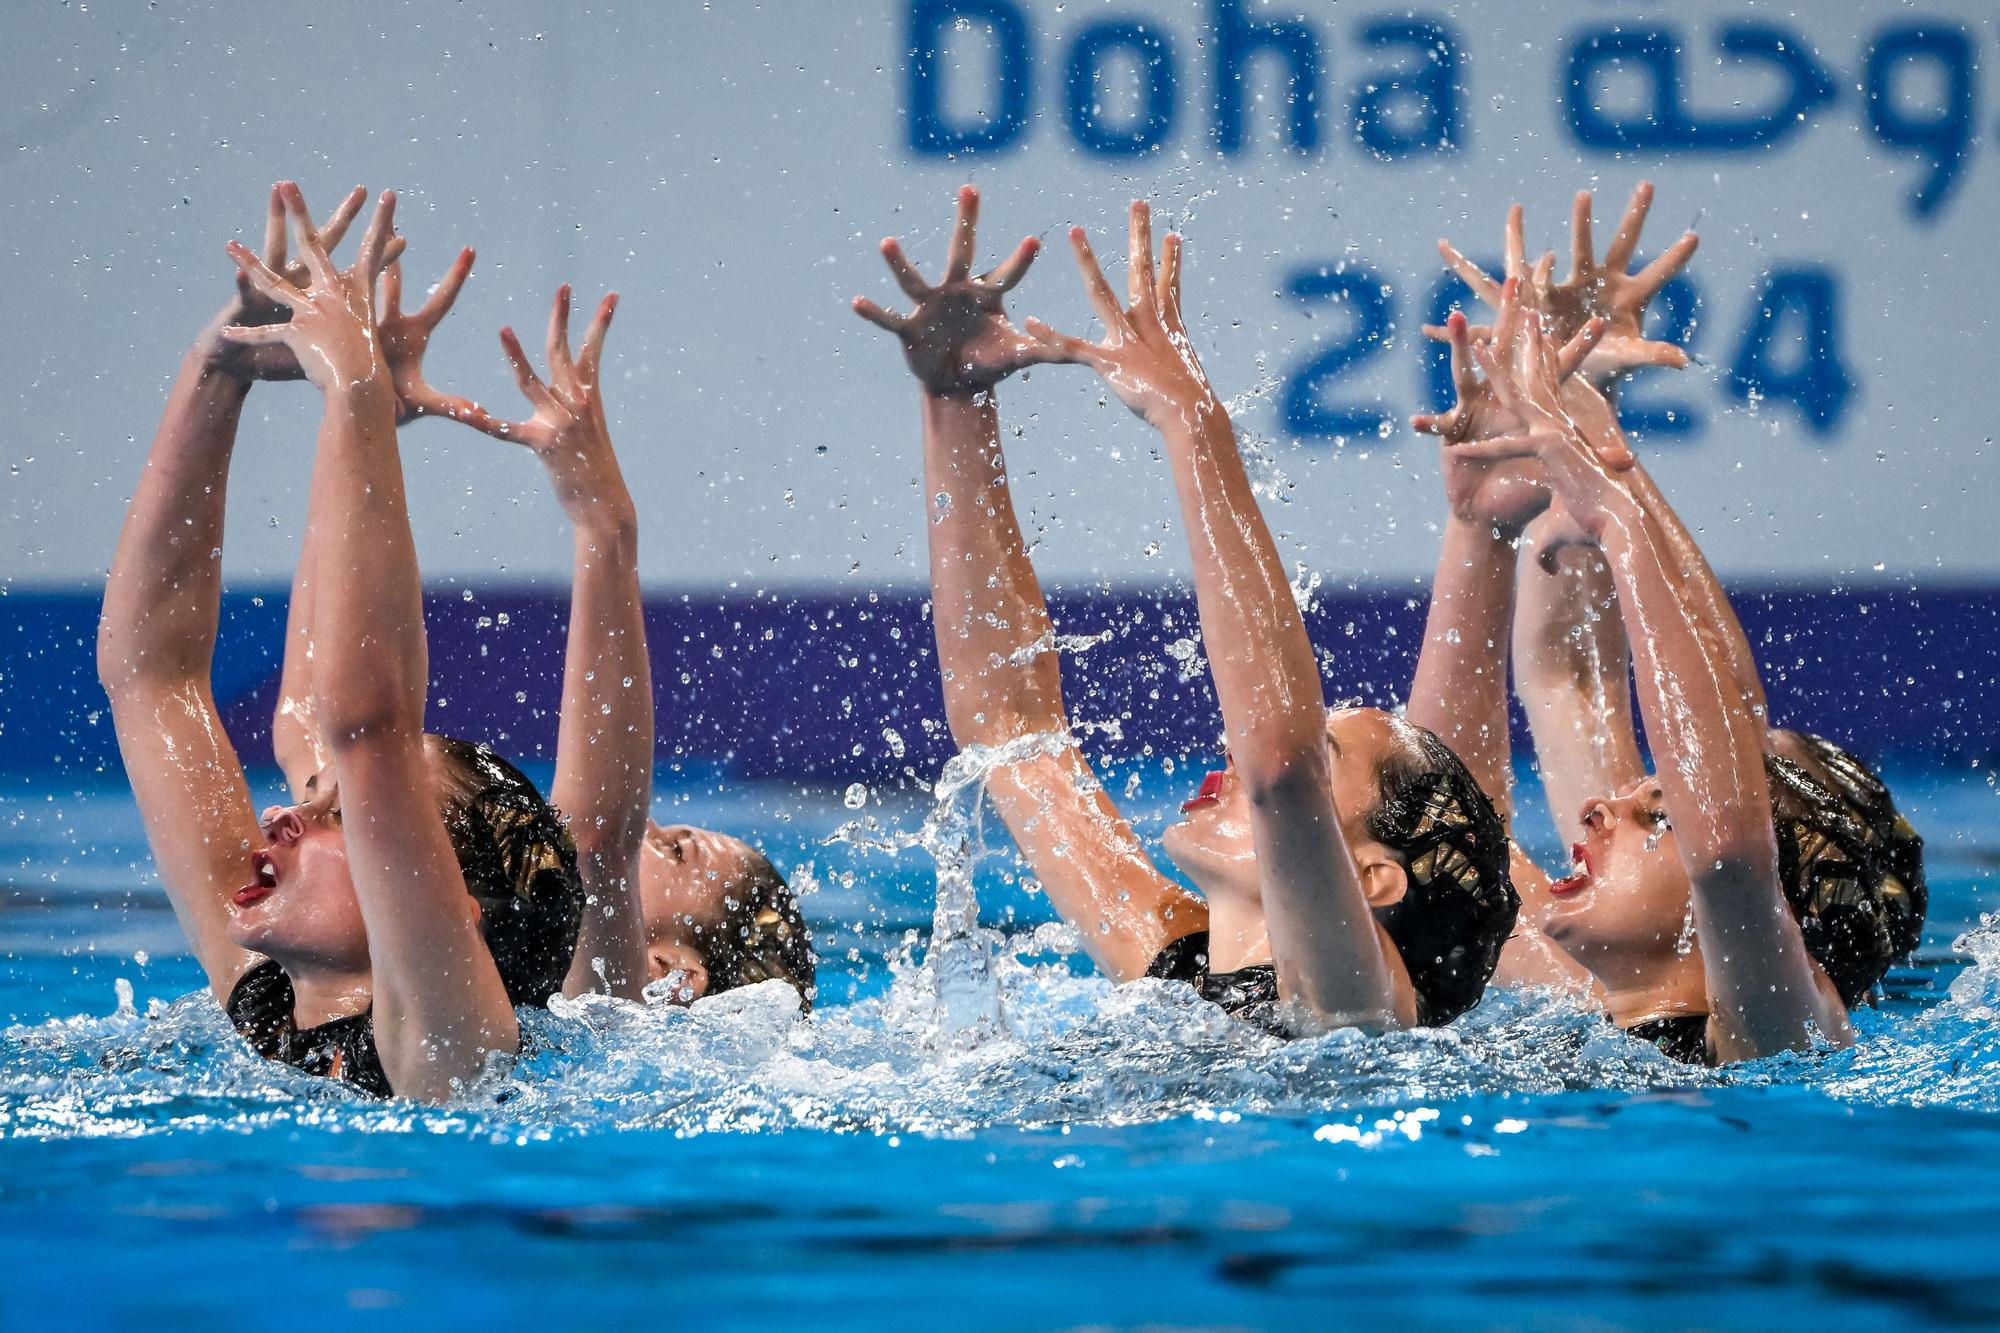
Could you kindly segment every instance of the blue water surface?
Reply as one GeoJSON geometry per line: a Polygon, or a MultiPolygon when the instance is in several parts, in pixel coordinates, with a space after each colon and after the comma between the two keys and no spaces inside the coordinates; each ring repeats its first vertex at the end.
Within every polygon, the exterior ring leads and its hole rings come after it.
{"type": "MultiPolygon", "coordinates": [[[[937,871],[925,852],[881,847],[924,823],[929,800],[913,785],[844,805],[840,792],[732,784],[690,773],[660,795],[658,813],[755,835],[804,887],[822,958],[820,1006],[805,1020],[782,986],[752,988],[681,1010],[590,1001],[531,1018],[535,1052],[456,1107],[370,1102],[251,1056],[204,993],[152,874],[135,812],[123,788],[11,781],[0,809],[0,1327],[333,1327],[540,1326],[977,1328],[1406,1326],[1423,1328],[1930,1327],[2000,1323],[2000,932],[1978,926],[2000,850],[1987,771],[1964,765],[1892,771],[1899,798],[1928,836],[1933,904],[1926,946],[1848,1052],[1788,1057],[1722,1073],[1678,1067],[1576,1007],[1502,996],[1442,1031],[1275,1042],[1163,982],[1114,988],[1095,977],[1001,845],[977,864],[982,920],[1000,938],[996,1027],[969,1032],[941,1022],[939,965],[926,957],[937,871]]],[[[1112,779],[1151,833],[1188,778],[1151,768],[1112,779]]]]}

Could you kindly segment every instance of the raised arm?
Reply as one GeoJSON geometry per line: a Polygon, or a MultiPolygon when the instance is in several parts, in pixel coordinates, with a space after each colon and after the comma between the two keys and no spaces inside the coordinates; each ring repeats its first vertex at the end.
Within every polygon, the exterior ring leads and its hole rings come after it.
{"type": "Polygon", "coordinates": [[[511,328],[501,331],[502,342],[518,383],[534,410],[525,422],[473,421],[491,434],[531,448],[549,472],[554,492],[573,528],[573,580],[552,802],[567,818],[578,849],[586,906],[565,994],[600,992],[637,1000],[647,979],[646,940],[638,886],[638,860],[649,814],[655,737],[652,687],[638,574],[636,512],[612,447],[601,392],[602,348],[618,298],[605,296],[574,357],[569,338],[571,290],[563,285],[554,298],[547,338],[548,381],[536,375],[511,328]]]}
{"type": "Polygon", "coordinates": [[[231,894],[250,880],[249,853],[262,842],[243,770],[217,713],[210,678],[219,610],[221,546],[229,464],[247,384],[218,368],[207,334],[183,360],[129,509],[107,583],[97,648],[98,673],[110,701],[120,751],[162,882],[213,993],[223,1001],[256,958],[227,938],[231,894]]]}
{"type": "Polygon", "coordinates": [[[1555,513],[1549,523],[1537,520],[1523,537],[1512,639],[1515,685],[1533,736],[1541,782],[1557,833],[1566,846],[1582,837],[1581,810],[1589,796],[1625,788],[1645,773],[1631,702],[1630,653],[1609,568],[1596,546],[1568,543],[1555,535],[1567,517],[1555,513]]]}
{"type": "MultiPolygon", "coordinates": [[[[234,295],[186,353],[130,506],[106,588],[98,642],[98,670],[111,703],[121,753],[164,886],[213,992],[223,1001],[257,957],[231,944],[226,935],[231,896],[249,880],[248,854],[263,843],[239,760],[217,714],[210,680],[217,628],[227,477],[245,396],[255,380],[299,378],[301,371],[288,349],[277,345],[245,346],[221,336],[227,326],[266,326],[289,315],[239,278],[234,295]]],[[[273,271],[287,271],[283,204],[274,186],[266,226],[264,254],[273,271]]],[[[325,222],[328,245],[337,244],[366,197],[358,186],[325,222]]]]}
{"type": "Polygon", "coordinates": [[[1617,590],[1620,610],[1634,653],[1639,697],[1678,851],[1692,884],[1694,917],[1711,1005],[1710,1042],[1720,1059],[1737,1060],[1804,1046],[1813,1029],[1838,1041],[1851,1036],[1839,998],[1811,960],[1779,882],[1770,803],[1763,767],[1763,722],[1749,710],[1734,683],[1728,627],[1705,611],[1710,602],[1687,586],[1699,573],[1682,566],[1653,497],[1628,477],[1632,459],[1622,440],[1593,443],[1565,412],[1554,372],[1554,351],[1545,336],[1531,336],[1521,367],[1503,366],[1481,347],[1479,359],[1503,401],[1529,419],[1550,478],[1583,532],[1603,547],[1617,590]]]}
{"type": "Polygon", "coordinates": [[[273,712],[271,737],[274,757],[295,800],[307,799],[306,783],[328,762],[328,754],[312,705],[313,626],[316,621],[314,591],[320,549],[315,529],[308,517],[287,606],[287,614],[278,699],[273,712]]]}
{"type": "MultiPolygon", "coordinates": [[[[1623,786],[1643,772],[1629,703],[1628,658],[1609,577],[1598,552],[1575,549],[1573,529],[1560,503],[1529,527],[1517,590],[1512,638],[1516,687],[1529,718],[1545,792],[1564,840],[1574,840],[1583,797],[1623,786]]],[[[1683,348],[1644,337],[1645,311],[1653,298],[1692,258],[1699,239],[1690,231],[1643,268],[1632,268],[1654,193],[1650,182],[1638,185],[1602,259],[1595,251],[1592,192],[1579,192],[1572,204],[1570,274],[1558,284],[1552,253],[1530,267],[1526,259],[1523,210],[1517,203],[1507,215],[1503,277],[1524,284],[1557,341],[1571,339],[1595,320],[1604,331],[1579,372],[1563,383],[1563,401],[1574,419],[1596,439],[1617,422],[1604,396],[1621,376],[1640,366],[1686,366],[1683,348]]],[[[1439,250],[1480,299],[1499,307],[1504,283],[1486,274],[1445,240],[1439,250]]],[[[1432,329],[1433,336],[1451,337],[1448,329],[1432,329]]]]}
{"type": "Polygon", "coordinates": [[[1028,328],[1065,359],[1088,365],[1166,441],[1192,560],[1200,621],[1236,772],[1249,797],[1261,896],[1282,992],[1333,1024],[1376,1028],[1414,1021],[1414,1008],[1402,1001],[1336,808],[1322,686],[1299,608],[1250,486],[1227,412],[1206,379],[1184,327],[1181,306],[1181,238],[1167,235],[1155,274],[1149,207],[1136,200],[1130,211],[1128,302],[1121,306],[1094,258],[1082,227],[1071,235],[1090,300],[1108,331],[1101,344],[1061,335],[1032,320],[1028,328]]]}
{"type": "MultiPolygon", "coordinates": [[[[383,274],[381,307],[377,312],[378,341],[396,393],[396,418],[399,428],[425,416],[449,417],[485,429],[493,423],[489,414],[472,400],[441,392],[427,382],[422,363],[431,336],[454,303],[472,267],[475,253],[468,247],[457,256],[426,303],[416,311],[403,311],[401,259],[393,260],[383,274]]],[[[327,761],[328,753],[313,712],[310,695],[315,615],[314,585],[321,546],[309,517],[289,599],[280,692],[272,723],[273,752],[296,798],[303,795],[303,783],[327,761]]],[[[273,264],[298,286],[308,280],[302,264],[286,266],[273,264]]],[[[366,196],[357,188],[342,207],[350,218],[366,196]]],[[[272,344],[256,350],[291,357],[288,349],[272,344]]],[[[275,236],[277,258],[284,259],[282,226],[275,236]]],[[[300,373],[292,362],[293,378],[300,373]]]]}
{"type": "Polygon", "coordinates": [[[311,281],[302,290],[237,244],[230,253],[258,291],[292,311],[288,323],[228,330],[231,339],[250,345],[283,343],[326,398],[312,485],[311,518],[330,554],[317,578],[312,696],[339,783],[348,866],[369,939],[374,1029],[384,1069],[397,1094],[437,1100],[481,1070],[490,1052],[514,1050],[519,1036],[504,986],[477,926],[476,913],[442,822],[423,733],[427,662],[420,588],[395,434],[396,395],[376,337],[373,286],[391,253],[394,195],[384,194],[353,269],[336,271],[294,185],[285,185],[283,200],[311,281]]]}
{"type": "MultiPolygon", "coordinates": [[[[1584,796],[1622,787],[1644,772],[1630,708],[1630,653],[1612,579],[1601,552],[1581,537],[1559,504],[1530,533],[1515,627],[1516,672],[1542,764],[1542,778],[1559,826],[1570,837],[1584,796]]],[[[1636,458],[1623,476],[1636,495],[1642,499],[1675,568],[1682,572],[1681,590],[1705,623],[1714,626],[1729,691],[1745,711],[1769,727],[1768,707],[1758,663],[1726,593],[1697,542],[1636,458]]],[[[1564,386],[1563,407],[1581,432],[1602,449],[1630,454],[1612,408],[1593,386],[1573,382],[1564,386]]]]}
{"type": "Polygon", "coordinates": [[[883,256],[916,309],[904,317],[857,297],[856,312],[898,336],[920,388],[933,612],[949,724],[959,746],[1004,747],[1019,741],[1023,752],[988,778],[987,792],[1056,910],[1077,928],[1087,952],[1106,974],[1121,982],[1142,975],[1167,943],[1209,926],[1205,904],[1158,871],[1076,747],[1063,702],[1054,631],[1013,510],[998,426],[996,385],[1021,367],[1052,359],[1047,350],[1012,327],[1001,300],[1024,276],[1039,247],[1031,237],[995,270],[973,277],[978,196],[970,186],[961,190],[944,280],[934,288],[921,277],[893,239],[883,242],[883,256]]]}
{"type": "MultiPolygon", "coordinates": [[[[1559,502],[1532,524],[1525,538],[1513,634],[1516,683],[1535,743],[1541,780],[1559,836],[1568,844],[1582,837],[1582,809],[1590,796],[1623,789],[1646,772],[1631,705],[1630,651],[1612,577],[1603,554],[1571,520],[1566,505],[1559,502]]],[[[1598,447],[1627,455],[1609,402],[1592,386],[1577,379],[1563,386],[1562,404],[1571,421],[1598,447]]]]}
{"type": "MultiPolygon", "coordinates": [[[[1525,423],[1501,406],[1474,371],[1469,330],[1463,315],[1452,314],[1448,328],[1456,403],[1449,413],[1413,417],[1414,428],[1437,434],[1449,507],[1421,652],[1410,692],[1409,719],[1434,731],[1455,751],[1487,793],[1511,833],[1512,775],[1507,703],[1508,627],[1516,595],[1516,547],[1525,528],[1547,508],[1550,498],[1544,470],[1524,438],[1525,423]]],[[[1498,355],[1517,357],[1524,320],[1512,296],[1503,299],[1496,337],[1498,355]]],[[[1602,333],[1603,320],[1591,320],[1565,348],[1563,374],[1574,373],[1602,333]]]]}

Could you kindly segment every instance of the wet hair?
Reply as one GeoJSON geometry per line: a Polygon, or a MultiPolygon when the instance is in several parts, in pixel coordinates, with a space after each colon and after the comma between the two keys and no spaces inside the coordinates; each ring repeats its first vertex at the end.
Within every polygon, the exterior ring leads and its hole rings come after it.
{"type": "Polygon", "coordinates": [[[1391,721],[1400,739],[1381,769],[1379,798],[1364,820],[1369,834],[1403,858],[1409,889],[1398,902],[1376,910],[1376,917],[1396,945],[1415,989],[1419,1022],[1438,1027],[1472,1008],[1482,996],[1518,914],[1520,900],[1510,880],[1508,837],[1490,800],[1456,754],[1431,731],[1398,718],[1391,721]]]}
{"type": "Polygon", "coordinates": [[[1800,747],[1803,759],[1765,756],[1782,886],[1810,954],[1820,963],[1850,1009],[1869,995],[1891,965],[1917,946],[1928,907],[1922,838],[1895,807],[1887,787],[1873,769],[1837,744],[1808,732],[1783,733],[1800,747]]]}
{"type": "Polygon", "coordinates": [[[512,1003],[540,1006],[562,987],[574,954],[584,901],[575,844],[563,820],[526,776],[487,745],[437,735],[431,738],[444,761],[445,780],[438,806],[468,889],[481,908],[481,929],[512,1003]]]}
{"type": "Polygon", "coordinates": [[[742,875],[725,886],[723,921],[711,932],[703,932],[699,944],[708,978],[707,994],[712,995],[773,979],[783,980],[797,990],[805,1010],[810,1011],[815,994],[816,962],[811,938],[796,896],[783,876],[766,857],[752,849],[742,875]]]}

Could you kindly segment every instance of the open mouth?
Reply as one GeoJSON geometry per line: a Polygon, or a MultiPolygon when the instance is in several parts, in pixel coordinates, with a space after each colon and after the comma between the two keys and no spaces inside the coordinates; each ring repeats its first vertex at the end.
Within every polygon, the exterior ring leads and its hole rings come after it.
{"type": "Polygon", "coordinates": [[[1549,891],[1553,896],[1566,896],[1580,891],[1589,885],[1592,873],[1586,845],[1580,841],[1572,845],[1572,859],[1571,874],[1550,884],[1549,891]]]}
{"type": "Polygon", "coordinates": [[[275,861],[268,851],[259,850],[251,854],[253,881],[238,889],[233,896],[233,903],[240,908],[247,907],[271,894],[278,885],[278,877],[275,861]]]}
{"type": "Polygon", "coordinates": [[[1219,770],[1209,772],[1204,778],[1196,795],[1181,804],[1181,812],[1185,814],[1201,808],[1219,803],[1225,772],[1219,770]]]}

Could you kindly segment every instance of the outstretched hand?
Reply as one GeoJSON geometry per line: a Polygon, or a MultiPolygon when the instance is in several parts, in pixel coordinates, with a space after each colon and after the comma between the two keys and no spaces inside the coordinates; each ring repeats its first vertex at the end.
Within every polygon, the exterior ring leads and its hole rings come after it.
{"type": "Polygon", "coordinates": [[[601,391],[602,348],[619,300],[614,292],[601,300],[579,350],[572,356],[569,333],[572,292],[567,283],[559,288],[552,303],[546,346],[548,379],[537,375],[511,326],[500,330],[501,344],[520,389],[534,410],[523,422],[508,422],[484,413],[462,419],[497,438],[515,442],[532,449],[548,468],[558,501],[574,524],[609,522],[631,525],[634,517],[633,505],[613,451],[601,391]]]}
{"type": "Polygon", "coordinates": [[[1182,237],[1171,232],[1166,236],[1155,273],[1149,204],[1136,199],[1130,207],[1128,231],[1128,302],[1122,307],[1095,258],[1084,227],[1072,227],[1071,238],[1088,297],[1107,330],[1101,343],[1059,333],[1037,319],[1027,320],[1027,327],[1052,360],[1087,365],[1101,376],[1126,406],[1160,430],[1219,405],[1185,330],[1181,305],[1182,237]]]}
{"type": "Polygon", "coordinates": [[[413,313],[402,309],[402,270],[400,258],[389,264],[384,274],[377,326],[382,351],[397,397],[396,418],[400,426],[423,416],[448,416],[486,430],[493,422],[489,413],[471,399],[443,393],[430,385],[423,374],[422,361],[432,334],[453,305],[474,263],[474,251],[468,247],[461,251],[424,305],[413,313]]]}
{"type": "Polygon", "coordinates": [[[983,275],[973,276],[979,194],[970,184],[958,191],[956,215],[942,281],[934,287],[924,279],[894,237],[883,240],[880,251],[900,286],[916,306],[907,316],[891,312],[865,297],[854,297],[853,308],[861,317],[894,334],[901,341],[910,369],[930,394],[946,396],[983,392],[1022,368],[1054,359],[1047,347],[1016,329],[1003,309],[1002,298],[1024,278],[1040,247],[1034,237],[1025,238],[1004,262],[983,275]]]}
{"type": "MultiPolygon", "coordinates": [[[[1644,310],[1661,289],[1688,264],[1698,245],[1698,236],[1691,230],[1637,273],[1629,271],[1653,197],[1653,185],[1643,181],[1635,190],[1621,223],[1601,261],[1596,257],[1593,232],[1593,197],[1590,191],[1579,192],[1573,204],[1571,272],[1561,284],[1552,282],[1548,269],[1533,274],[1526,266],[1522,208],[1517,204],[1508,211],[1503,278],[1536,278],[1539,298],[1559,340],[1573,336],[1591,317],[1606,320],[1606,333],[1583,369],[1593,379],[1607,380],[1624,371],[1644,366],[1685,367],[1689,357],[1680,345],[1643,336],[1644,310]]],[[[1501,284],[1445,240],[1439,240],[1440,254],[1481,300],[1497,307],[1501,284]]],[[[1440,340],[1449,336],[1443,326],[1424,326],[1429,335],[1440,340]]]]}
{"type": "MultiPolygon", "coordinates": [[[[1472,331],[1461,313],[1454,312],[1446,326],[1456,403],[1447,413],[1414,415],[1412,428],[1440,437],[1444,482],[1453,515],[1462,521],[1486,524],[1511,541],[1551,502],[1549,483],[1533,435],[1539,424],[1516,405],[1504,401],[1491,381],[1482,381],[1474,371],[1476,351],[1472,331]]],[[[1510,278],[1497,295],[1499,316],[1486,341],[1497,363],[1515,367],[1523,362],[1530,334],[1543,335],[1543,316],[1522,294],[1520,278],[1510,278]]],[[[1592,318],[1557,351],[1554,369],[1560,384],[1576,384],[1575,375],[1604,334],[1604,320],[1592,318]]]]}
{"type": "MultiPolygon", "coordinates": [[[[302,374],[325,392],[387,375],[374,322],[373,296],[376,279],[402,252],[403,239],[393,233],[395,193],[385,190],[361,244],[355,264],[344,271],[334,268],[325,236],[314,227],[297,184],[285,181],[278,188],[278,196],[301,257],[295,280],[238,242],[229,243],[229,254],[259,301],[245,308],[245,319],[219,329],[222,338],[248,349],[283,348],[302,374]],[[273,307],[285,311],[284,322],[267,322],[273,307]]],[[[351,214],[334,216],[343,232],[351,214]]],[[[284,262],[267,237],[266,251],[284,262]]]]}
{"type": "MultiPolygon", "coordinates": [[[[214,368],[243,382],[297,380],[305,375],[291,349],[281,343],[247,344],[221,336],[221,330],[229,326],[252,327],[283,323],[290,318],[290,309],[260,292],[241,269],[235,274],[235,293],[211,321],[203,336],[203,351],[214,368]]],[[[266,266],[296,287],[309,286],[310,276],[303,261],[288,257],[287,224],[282,184],[271,186],[262,256],[266,266]]],[[[320,226],[319,237],[329,253],[337,248],[366,200],[366,188],[356,185],[320,226]]]]}
{"type": "MultiPolygon", "coordinates": [[[[1636,461],[1621,432],[1590,434],[1573,418],[1565,401],[1564,381],[1576,366],[1564,370],[1567,349],[1559,346],[1537,311],[1528,308],[1518,336],[1518,355],[1504,358],[1496,339],[1473,343],[1470,350],[1500,408],[1519,420],[1522,433],[1498,444],[1528,447],[1545,471],[1548,483],[1583,533],[1594,539],[1601,536],[1608,514],[1607,502],[1621,486],[1620,475],[1633,467],[1636,461]]],[[[1509,279],[1502,301],[1504,320],[1517,300],[1519,279],[1509,279]]]]}

